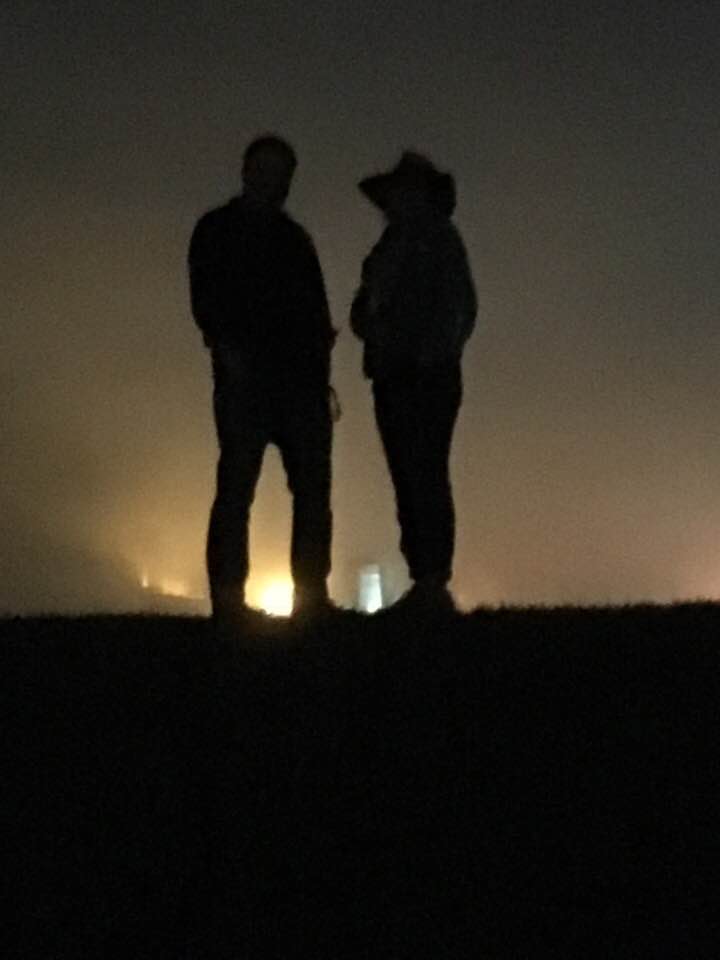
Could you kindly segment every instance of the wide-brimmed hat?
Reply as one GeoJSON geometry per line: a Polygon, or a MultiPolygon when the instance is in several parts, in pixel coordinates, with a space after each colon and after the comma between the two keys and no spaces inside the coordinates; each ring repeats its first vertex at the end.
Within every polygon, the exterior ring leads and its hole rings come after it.
{"type": "Polygon", "coordinates": [[[392,197],[400,188],[413,187],[423,192],[427,200],[432,204],[445,216],[451,216],[455,208],[456,198],[455,181],[451,174],[440,172],[430,160],[418,153],[405,151],[396,166],[389,171],[367,177],[359,182],[358,187],[372,203],[386,213],[392,197]]]}

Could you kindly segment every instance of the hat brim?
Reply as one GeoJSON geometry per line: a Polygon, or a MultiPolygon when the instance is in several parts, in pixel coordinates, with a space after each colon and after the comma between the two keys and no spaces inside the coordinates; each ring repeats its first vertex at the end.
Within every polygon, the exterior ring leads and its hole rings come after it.
{"type": "Polygon", "coordinates": [[[367,198],[372,203],[381,210],[386,211],[389,205],[390,199],[396,184],[396,180],[392,173],[384,173],[370,176],[365,178],[358,183],[358,188],[367,198]]]}
{"type": "MultiPolygon", "coordinates": [[[[359,182],[358,188],[373,204],[383,212],[388,213],[392,199],[399,189],[409,184],[418,187],[419,183],[414,171],[397,169],[369,176],[359,182]]],[[[450,217],[454,211],[456,202],[456,191],[454,178],[450,174],[434,171],[430,177],[423,171],[425,179],[420,187],[431,204],[446,216],[450,217]]]]}

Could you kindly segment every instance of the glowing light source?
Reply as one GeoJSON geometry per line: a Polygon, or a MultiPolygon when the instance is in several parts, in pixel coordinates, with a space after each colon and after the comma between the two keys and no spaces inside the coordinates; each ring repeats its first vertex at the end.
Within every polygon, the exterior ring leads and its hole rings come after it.
{"type": "Polygon", "coordinates": [[[178,597],[185,598],[189,596],[189,591],[187,583],[179,579],[167,578],[162,578],[157,585],[158,592],[165,596],[172,597],[178,597]]]}
{"type": "Polygon", "coordinates": [[[139,584],[142,590],[148,594],[151,603],[164,596],[170,600],[187,601],[196,604],[203,603],[206,599],[204,595],[193,589],[191,582],[181,577],[172,576],[156,577],[151,575],[147,568],[143,567],[139,573],[139,584]]]}
{"type": "Polygon", "coordinates": [[[260,592],[259,605],[266,613],[275,616],[288,616],[292,613],[293,603],[293,594],[294,590],[292,581],[288,579],[277,579],[267,583],[260,592]]]}
{"type": "Polygon", "coordinates": [[[359,576],[358,589],[358,606],[361,611],[371,614],[383,608],[382,582],[380,566],[376,565],[368,565],[361,569],[359,576]]]}

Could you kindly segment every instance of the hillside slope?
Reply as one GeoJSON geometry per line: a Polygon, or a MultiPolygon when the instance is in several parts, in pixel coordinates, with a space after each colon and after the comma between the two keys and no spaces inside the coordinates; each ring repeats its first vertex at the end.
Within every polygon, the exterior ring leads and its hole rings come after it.
{"type": "Polygon", "coordinates": [[[419,622],[389,612],[369,619],[349,612],[313,632],[280,624],[258,641],[219,643],[204,619],[122,617],[0,621],[2,718],[5,737],[4,838],[14,906],[7,957],[247,958],[563,957],[716,957],[720,871],[718,760],[720,685],[720,607],[700,604],[674,607],[489,611],[419,622]]]}

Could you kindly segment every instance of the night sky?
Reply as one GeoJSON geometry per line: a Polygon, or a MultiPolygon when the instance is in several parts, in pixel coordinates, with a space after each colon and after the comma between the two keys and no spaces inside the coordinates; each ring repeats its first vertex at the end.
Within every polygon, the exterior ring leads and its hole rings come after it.
{"type": "MultiPolygon", "coordinates": [[[[720,597],[720,177],[720,33],[717,0],[477,3],[258,0],[198,3],[5,1],[0,7],[0,108],[2,121],[0,427],[4,466],[0,486],[0,611],[120,607],[144,571],[151,580],[178,579],[191,594],[204,592],[204,539],[216,458],[208,356],[190,315],[185,264],[189,235],[199,215],[238,192],[243,148],[258,132],[275,131],[295,144],[300,163],[287,208],[315,237],[339,334],[333,375],[344,409],[334,447],[334,593],[348,600],[359,565],[375,561],[401,572],[392,490],[375,432],[370,395],[347,318],[362,259],[379,234],[382,221],[354,186],[362,176],[394,164],[403,148],[419,149],[458,178],[458,223],[468,247],[481,305],[476,329],[465,355],[465,399],[455,436],[452,463],[458,515],[455,590],[463,604],[720,597]]],[[[256,580],[287,572],[290,507],[277,454],[269,451],[252,520],[252,561],[256,580]]]]}

